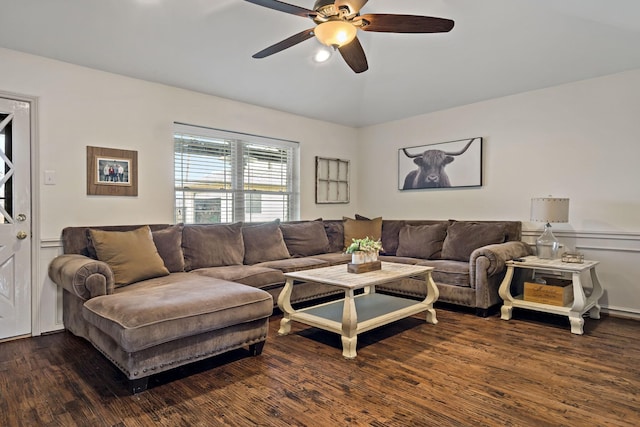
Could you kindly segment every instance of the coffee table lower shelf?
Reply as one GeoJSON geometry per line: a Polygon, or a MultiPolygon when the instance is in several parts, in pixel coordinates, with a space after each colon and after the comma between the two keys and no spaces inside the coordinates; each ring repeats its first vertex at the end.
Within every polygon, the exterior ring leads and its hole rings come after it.
{"type": "Polygon", "coordinates": [[[296,310],[287,317],[282,319],[279,334],[284,336],[290,332],[290,321],[296,321],[314,327],[341,335],[344,358],[356,358],[357,334],[365,332],[373,329],[422,312],[427,311],[427,322],[434,324],[438,323],[432,305],[424,302],[378,293],[366,293],[356,296],[352,299],[341,299],[319,305],[296,310]]]}

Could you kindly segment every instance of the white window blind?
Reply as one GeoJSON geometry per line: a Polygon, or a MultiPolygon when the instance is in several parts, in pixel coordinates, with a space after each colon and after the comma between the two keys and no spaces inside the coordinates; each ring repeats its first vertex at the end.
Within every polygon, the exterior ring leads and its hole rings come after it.
{"type": "Polygon", "coordinates": [[[175,157],[175,222],[194,223],[211,223],[244,221],[248,222],[269,221],[277,218],[285,221],[299,219],[298,143],[251,135],[176,123],[174,129],[175,157]]]}

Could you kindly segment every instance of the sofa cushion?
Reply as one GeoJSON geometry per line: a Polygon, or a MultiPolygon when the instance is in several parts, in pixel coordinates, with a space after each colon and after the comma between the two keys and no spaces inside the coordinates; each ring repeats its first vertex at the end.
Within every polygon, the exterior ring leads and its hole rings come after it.
{"type": "Polygon", "coordinates": [[[259,263],[258,266],[271,268],[280,270],[285,273],[330,266],[328,262],[314,257],[306,257],[304,258],[292,258],[284,260],[268,261],[270,262],[259,263]]]}
{"type": "Polygon", "coordinates": [[[444,260],[421,260],[416,264],[433,267],[432,276],[434,282],[463,287],[470,287],[470,271],[468,262],[444,260]]]}
{"type": "Polygon", "coordinates": [[[335,265],[344,264],[351,262],[352,258],[352,254],[347,254],[343,252],[334,252],[332,253],[327,253],[314,255],[313,258],[327,262],[331,265],[335,265]]]}
{"type": "Polygon", "coordinates": [[[184,337],[190,336],[268,317],[273,312],[273,299],[268,292],[249,286],[189,273],[174,273],[168,276],[149,280],[130,285],[125,291],[91,299],[84,304],[82,311],[84,319],[108,335],[127,352],[135,352],[184,337]]]}
{"type": "Polygon", "coordinates": [[[189,273],[240,283],[259,288],[269,288],[275,285],[283,285],[285,282],[284,274],[281,270],[254,265],[235,265],[233,266],[213,267],[193,270],[189,273]]]}
{"type": "Polygon", "coordinates": [[[291,258],[285,244],[282,233],[279,227],[279,219],[275,221],[263,224],[246,226],[242,226],[242,233],[244,244],[244,264],[250,265],[261,262],[291,258]]]}
{"type": "Polygon", "coordinates": [[[469,261],[471,253],[476,249],[491,244],[495,244],[504,242],[505,236],[505,228],[503,224],[499,223],[484,223],[460,221],[456,221],[449,225],[442,249],[442,258],[448,260],[469,261]]]}
{"type": "Polygon", "coordinates": [[[353,239],[361,239],[367,237],[369,237],[374,240],[380,240],[382,232],[382,217],[375,218],[371,220],[359,220],[343,217],[344,227],[344,242],[343,251],[351,244],[353,239]]]}
{"type": "Polygon", "coordinates": [[[113,272],[116,287],[124,286],[141,280],[168,275],[169,273],[155,246],[150,229],[147,225],[131,231],[107,231],[92,229],[88,230],[99,260],[107,263],[113,272]]]}
{"type": "Polygon", "coordinates": [[[284,224],[280,224],[280,228],[282,232],[285,243],[291,256],[300,257],[310,256],[325,253],[329,251],[329,242],[322,219],[298,223],[284,224]]]}
{"type": "Polygon", "coordinates": [[[177,224],[161,230],[152,231],[153,240],[160,256],[169,272],[179,272],[184,271],[184,257],[182,249],[182,234],[183,224],[177,224]]]}
{"type": "Polygon", "coordinates": [[[437,259],[441,258],[441,253],[447,230],[447,224],[435,224],[433,225],[417,225],[419,226],[406,225],[399,231],[399,244],[395,255],[403,257],[411,257],[427,259],[437,259]]]}
{"type": "Polygon", "coordinates": [[[344,251],[344,224],[342,220],[323,220],[325,231],[329,241],[329,252],[339,252],[344,251]]]}
{"type": "Polygon", "coordinates": [[[244,259],[244,246],[242,232],[242,223],[239,222],[230,224],[185,225],[183,230],[182,245],[185,261],[185,271],[199,268],[242,264],[244,259]]]}

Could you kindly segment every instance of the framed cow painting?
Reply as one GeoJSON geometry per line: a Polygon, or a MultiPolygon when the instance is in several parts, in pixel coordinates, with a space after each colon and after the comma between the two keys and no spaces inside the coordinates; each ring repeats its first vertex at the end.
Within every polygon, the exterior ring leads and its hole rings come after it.
{"type": "Polygon", "coordinates": [[[398,189],[403,190],[446,188],[467,187],[477,187],[482,185],[482,137],[475,137],[466,139],[433,144],[401,148],[398,152],[398,189]]]}

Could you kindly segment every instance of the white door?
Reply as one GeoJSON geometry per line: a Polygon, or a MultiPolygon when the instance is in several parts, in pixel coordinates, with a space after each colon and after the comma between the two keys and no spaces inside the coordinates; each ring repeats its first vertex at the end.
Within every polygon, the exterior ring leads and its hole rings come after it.
{"type": "Polygon", "coordinates": [[[31,330],[31,202],[30,179],[30,103],[0,97],[0,340],[30,334],[31,330]]]}

